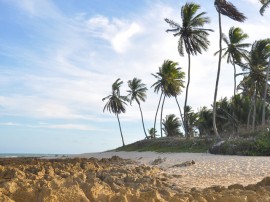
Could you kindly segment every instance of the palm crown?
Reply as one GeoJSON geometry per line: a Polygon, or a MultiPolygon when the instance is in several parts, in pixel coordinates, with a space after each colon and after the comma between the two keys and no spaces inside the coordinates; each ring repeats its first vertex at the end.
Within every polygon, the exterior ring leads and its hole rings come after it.
{"type": "Polygon", "coordinates": [[[103,112],[106,110],[115,114],[125,113],[126,109],[125,108],[126,103],[128,100],[126,96],[121,96],[120,93],[120,86],[121,86],[123,82],[119,79],[117,79],[112,85],[112,94],[102,99],[102,101],[108,100],[104,107],[103,112]]]}
{"type": "Polygon", "coordinates": [[[270,0],[260,0],[260,1],[262,5],[262,7],[260,9],[260,14],[263,15],[265,11],[266,8],[270,6],[270,0]]]}
{"type": "Polygon", "coordinates": [[[224,34],[223,37],[222,36],[224,42],[226,43],[227,47],[221,50],[225,51],[223,55],[223,57],[227,56],[227,63],[240,63],[242,58],[246,58],[246,56],[248,53],[248,52],[245,48],[249,47],[251,45],[248,43],[242,43],[242,41],[248,38],[248,35],[244,33],[243,32],[240,28],[236,27],[231,27],[229,31],[229,38],[227,38],[224,34]]]}
{"type": "Polygon", "coordinates": [[[166,135],[167,136],[171,137],[172,136],[177,136],[181,135],[181,133],[179,127],[181,126],[179,118],[178,118],[173,114],[171,114],[167,116],[165,117],[167,118],[163,119],[163,123],[162,123],[164,127],[163,129],[166,135]]]}
{"type": "Polygon", "coordinates": [[[244,94],[250,94],[250,95],[256,90],[260,91],[262,95],[262,91],[264,87],[265,79],[266,79],[264,73],[263,73],[268,63],[267,60],[270,56],[270,39],[267,39],[263,40],[255,41],[252,46],[251,50],[248,55],[247,59],[248,63],[240,65],[245,69],[250,71],[249,72],[247,76],[246,75],[240,84],[239,84],[238,88],[242,89],[244,92],[244,94]]]}
{"type": "Polygon", "coordinates": [[[133,102],[131,101],[136,100],[137,103],[140,104],[140,100],[144,102],[145,101],[147,96],[146,97],[146,92],[147,90],[146,85],[141,82],[141,79],[135,78],[133,80],[129,80],[128,82],[129,90],[126,92],[130,93],[128,94],[130,102],[133,102]]]}
{"type": "Polygon", "coordinates": [[[178,63],[169,60],[165,60],[162,66],[156,74],[151,74],[158,80],[151,86],[154,87],[154,91],[158,93],[160,89],[165,95],[169,97],[171,96],[175,96],[181,93],[182,89],[183,87],[184,89],[184,82],[183,80],[185,76],[185,73],[180,71],[181,68],[177,68],[178,63]]]}
{"type": "Polygon", "coordinates": [[[180,25],[172,20],[166,18],[165,21],[170,24],[170,26],[174,29],[169,29],[165,31],[170,32],[174,32],[174,36],[180,36],[180,38],[178,44],[178,50],[180,55],[183,56],[184,54],[184,47],[186,48],[185,49],[188,54],[197,55],[197,53],[202,53],[202,50],[207,50],[208,46],[210,42],[208,41],[207,36],[209,35],[208,31],[214,31],[210,29],[203,29],[204,24],[209,23],[210,19],[209,18],[204,16],[207,13],[203,12],[198,14],[195,13],[200,9],[200,6],[196,4],[192,3],[186,3],[186,5],[182,7],[181,11],[182,25],[180,25]]]}
{"type": "Polygon", "coordinates": [[[243,22],[246,18],[242,13],[238,11],[236,7],[231,3],[225,0],[215,0],[214,4],[216,8],[217,12],[221,13],[221,14],[226,16],[234,20],[239,22],[243,22]]]}

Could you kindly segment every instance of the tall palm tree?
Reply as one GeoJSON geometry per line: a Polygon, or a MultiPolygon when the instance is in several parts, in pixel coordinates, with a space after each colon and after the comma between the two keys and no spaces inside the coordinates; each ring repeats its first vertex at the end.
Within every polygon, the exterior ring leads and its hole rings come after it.
{"type": "Polygon", "coordinates": [[[178,49],[180,56],[184,56],[184,48],[188,56],[188,79],[186,87],[186,92],[184,108],[184,122],[185,134],[188,138],[188,128],[186,118],[187,115],[185,110],[187,105],[188,93],[190,81],[190,70],[191,62],[190,55],[194,55],[201,54],[203,50],[206,51],[210,43],[207,38],[209,34],[208,32],[214,30],[208,29],[203,29],[204,25],[210,22],[209,18],[205,16],[206,12],[204,12],[197,14],[197,12],[200,8],[200,5],[193,3],[186,3],[181,9],[181,13],[182,25],[178,24],[172,20],[166,18],[165,20],[173,29],[166,30],[166,32],[173,32],[175,37],[179,37],[178,45],[178,49]]]}
{"type": "Polygon", "coordinates": [[[266,40],[262,40],[256,41],[254,42],[251,48],[251,50],[247,56],[247,63],[245,64],[241,64],[242,68],[248,70],[248,75],[246,75],[240,83],[239,86],[243,91],[244,92],[242,93],[249,94],[250,98],[252,94],[253,97],[253,109],[254,107],[253,116],[253,130],[255,126],[256,112],[256,102],[258,97],[262,99],[264,97],[265,83],[267,83],[268,78],[265,75],[265,71],[268,64],[268,59],[270,56],[270,39],[264,39],[266,40]]]}
{"type": "Polygon", "coordinates": [[[260,14],[263,15],[265,11],[266,8],[270,6],[270,0],[260,0],[260,1],[262,5],[262,7],[260,9],[260,14]]]}
{"type": "MultiPolygon", "coordinates": [[[[157,74],[151,74],[158,80],[151,86],[154,87],[154,92],[159,93],[157,92],[161,91],[161,95],[159,101],[155,117],[154,126],[154,130],[155,130],[157,114],[158,112],[161,100],[163,97],[163,100],[161,110],[161,121],[162,119],[162,114],[164,102],[166,97],[176,96],[179,95],[184,87],[184,81],[183,81],[185,74],[184,72],[180,71],[180,68],[177,68],[178,63],[174,62],[170,60],[165,60],[162,66],[160,67],[159,68],[159,72],[155,73],[157,74]]],[[[162,135],[162,121],[161,123],[161,137],[162,135]]]]}
{"type": "Polygon", "coordinates": [[[239,12],[235,6],[231,3],[225,0],[215,0],[214,4],[218,13],[219,21],[219,36],[219,58],[217,75],[215,89],[213,107],[213,126],[214,132],[218,140],[220,140],[220,136],[218,133],[216,125],[216,102],[218,87],[220,72],[221,67],[222,47],[222,32],[221,19],[221,15],[224,15],[234,20],[239,22],[243,22],[246,18],[243,14],[239,12]]]}
{"type": "MultiPolygon", "coordinates": [[[[229,31],[229,37],[226,37],[224,34],[222,37],[223,41],[226,43],[226,47],[221,50],[225,52],[224,53],[222,57],[226,57],[227,55],[227,63],[231,63],[233,65],[234,69],[234,97],[236,94],[236,66],[237,62],[238,64],[242,62],[242,58],[244,58],[245,59],[248,52],[245,48],[249,47],[252,44],[246,43],[242,43],[244,40],[248,38],[248,35],[243,32],[240,27],[231,27],[229,31]]],[[[219,51],[215,53],[215,56],[218,52],[219,54],[219,51]]]]}
{"type": "Polygon", "coordinates": [[[179,118],[178,118],[173,114],[171,114],[166,116],[162,123],[164,127],[163,128],[164,131],[166,136],[169,137],[180,136],[182,135],[179,128],[180,128],[181,124],[179,118]]]}
{"type": "Polygon", "coordinates": [[[266,107],[266,100],[268,89],[269,72],[270,68],[270,58],[269,56],[268,68],[267,66],[266,75],[265,85],[263,99],[262,115],[262,125],[266,124],[265,123],[265,119],[266,107]]]}
{"type": "Polygon", "coordinates": [[[120,88],[123,83],[123,81],[122,81],[118,78],[112,85],[112,94],[103,98],[102,101],[108,100],[104,107],[103,112],[106,110],[115,114],[117,118],[119,126],[121,136],[123,145],[124,147],[125,145],[123,136],[120,122],[118,114],[125,113],[126,109],[125,108],[126,102],[128,102],[128,98],[125,96],[121,96],[120,93],[120,88]]]}
{"type": "Polygon", "coordinates": [[[147,136],[144,123],[143,115],[140,102],[141,101],[145,102],[146,96],[147,98],[146,93],[147,89],[145,84],[143,83],[142,83],[141,79],[135,78],[132,79],[134,80],[129,80],[128,83],[129,90],[126,92],[130,93],[128,95],[130,102],[131,105],[133,100],[134,101],[135,100],[136,101],[139,107],[141,115],[142,122],[143,128],[146,137],[147,139],[147,136]]]}
{"type": "MultiPolygon", "coordinates": [[[[264,93],[263,104],[262,119],[262,125],[266,124],[265,123],[265,112],[266,96],[268,88],[268,80],[270,65],[270,58],[269,56],[269,60],[266,76],[267,79],[266,80],[264,93]]],[[[266,8],[270,6],[270,0],[260,0],[260,1],[262,5],[261,9],[260,10],[260,14],[263,15],[265,11],[266,8]]]]}
{"type": "MultiPolygon", "coordinates": [[[[245,48],[249,47],[251,45],[248,43],[242,43],[242,41],[248,38],[248,35],[243,32],[240,28],[236,27],[231,27],[229,31],[229,38],[227,37],[223,34],[222,38],[225,43],[226,43],[226,47],[221,50],[224,51],[223,57],[227,57],[227,63],[231,63],[233,65],[234,71],[234,91],[233,96],[237,95],[236,94],[236,66],[237,62],[238,64],[242,62],[242,58],[246,58],[246,56],[248,52],[245,48]]],[[[233,122],[234,128],[234,134],[237,130],[237,128],[235,122],[233,122]]],[[[235,115],[233,111],[233,119],[235,115]]],[[[214,54],[216,55],[219,51],[214,54]]]]}

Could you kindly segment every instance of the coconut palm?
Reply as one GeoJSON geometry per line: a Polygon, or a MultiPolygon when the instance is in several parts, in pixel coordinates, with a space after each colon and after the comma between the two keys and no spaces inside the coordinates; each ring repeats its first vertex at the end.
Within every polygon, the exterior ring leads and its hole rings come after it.
{"type": "MultiPolygon", "coordinates": [[[[248,43],[242,43],[242,41],[248,38],[248,35],[244,33],[243,32],[240,28],[236,27],[231,27],[229,31],[229,38],[227,38],[224,34],[222,38],[225,43],[226,43],[227,47],[223,48],[222,51],[225,51],[223,55],[223,57],[226,57],[227,55],[227,63],[231,63],[233,65],[234,69],[234,97],[236,94],[236,63],[240,63],[242,62],[242,58],[246,58],[246,56],[248,53],[248,52],[245,48],[249,47],[251,45],[248,43]]],[[[237,128],[234,121],[234,129],[237,130],[237,128]]],[[[216,55],[219,51],[214,54],[216,55]]],[[[233,113],[233,118],[234,116],[234,111],[233,113]]]]}
{"type": "Polygon", "coordinates": [[[260,9],[260,14],[263,15],[265,11],[266,8],[270,6],[270,0],[260,0],[260,1],[262,5],[262,7],[260,9]]]}
{"type": "MultiPolygon", "coordinates": [[[[249,47],[252,44],[246,43],[242,43],[244,40],[248,38],[248,35],[243,32],[240,27],[231,27],[229,31],[229,37],[226,37],[224,34],[222,37],[223,41],[226,43],[227,47],[226,47],[221,50],[225,52],[224,53],[222,57],[226,57],[227,55],[227,63],[231,63],[233,65],[234,69],[234,97],[236,94],[236,66],[237,62],[238,64],[242,62],[242,58],[246,58],[246,56],[248,53],[248,52],[245,48],[249,47]]],[[[215,53],[215,55],[220,52],[219,51],[215,53]]]]}
{"type": "MultiPolygon", "coordinates": [[[[150,128],[152,129],[148,129],[148,133],[149,133],[151,140],[153,137],[154,139],[157,132],[154,128],[150,128]]],[[[148,137],[147,138],[148,140],[148,137]]]]}
{"type": "Polygon", "coordinates": [[[265,113],[266,107],[266,100],[268,89],[269,72],[270,68],[270,58],[269,56],[268,68],[267,66],[266,74],[265,85],[263,99],[262,115],[262,125],[266,124],[265,123],[265,115],[266,111],[265,113]]]}
{"type": "Polygon", "coordinates": [[[141,79],[135,78],[132,79],[134,80],[129,80],[128,83],[129,90],[126,92],[130,93],[128,95],[130,102],[131,105],[133,100],[134,101],[135,100],[136,101],[139,107],[141,115],[142,123],[144,132],[146,137],[147,137],[146,131],[145,129],[143,115],[141,107],[140,101],[143,101],[144,102],[147,96],[146,97],[146,93],[147,89],[145,84],[141,82],[141,79]]]}
{"type": "MultiPolygon", "coordinates": [[[[269,60],[266,76],[267,79],[266,80],[264,93],[263,104],[262,119],[262,125],[266,124],[265,123],[265,108],[266,96],[268,88],[268,80],[270,65],[270,57],[269,60]]],[[[266,8],[269,7],[270,3],[270,0],[260,0],[260,1],[262,4],[262,6],[260,10],[260,14],[263,15],[265,11],[266,8]]]]}
{"type": "Polygon", "coordinates": [[[219,33],[220,37],[219,42],[219,58],[217,75],[215,89],[213,107],[213,126],[214,132],[218,140],[220,140],[220,136],[218,133],[216,125],[216,102],[218,87],[220,72],[221,67],[222,47],[222,32],[221,19],[221,15],[224,15],[234,20],[239,22],[243,22],[246,18],[243,14],[239,12],[235,6],[231,3],[225,0],[215,0],[214,4],[218,13],[219,21],[219,33]]]}
{"type": "Polygon", "coordinates": [[[121,136],[123,145],[124,147],[125,145],[123,136],[120,122],[118,114],[125,113],[126,109],[125,108],[126,103],[127,105],[128,100],[126,96],[121,96],[120,93],[120,88],[123,83],[124,82],[119,79],[117,79],[112,85],[112,94],[103,98],[102,101],[108,100],[104,107],[103,112],[106,110],[110,112],[110,113],[114,113],[116,115],[118,122],[121,136]]]}
{"type": "Polygon", "coordinates": [[[164,127],[163,128],[165,135],[168,137],[180,136],[182,135],[179,128],[180,128],[181,124],[179,118],[178,118],[173,114],[171,114],[166,116],[162,123],[164,127]]]}
{"type": "Polygon", "coordinates": [[[188,131],[189,131],[189,135],[193,137],[197,134],[197,130],[199,123],[199,114],[194,112],[194,111],[190,106],[186,106],[187,110],[186,108],[187,116],[187,120],[188,124],[187,124],[189,128],[188,131]]]}
{"type": "Polygon", "coordinates": [[[254,42],[251,48],[251,50],[247,56],[247,63],[245,64],[241,64],[242,68],[248,70],[248,75],[246,75],[240,83],[238,88],[242,88],[244,94],[248,95],[253,97],[253,108],[254,106],[253,115],[253,123],[252,125],[254,130],[255,125],[256,113],[256,102],[258,97],[263,98],[264,97],[265,83],[267,83],[268,79],[265,75],[265,71],[268,64],[268,59],[270,56],[270,39],[264,39],[266,40],[262,40],[256,41],[254,42]]]}
{"type": "MultiPolygon", "coordinates": [[[[154,126],[154,130],[155,130],[157,114],[158,112],[161,100],[163,99],[161,110],[161,120],[162,120],[162,116],[163,108],[166,96],[167,97],[175,96],[179,95],[184,87],[184,82],[183,80],[185,75],[184,72],[180,71],[180,68],[177,68],[178,63],[174,62],[170,60],[165,60],[162,66],[160,67],[159,68],[159,72],[155,73],[157,74],[151,74],[158,80],[151,86],[154,87],[154,92],[159,93],[157,92],[161,91],[161,95],[159,101],[155,117],[154,126]]],[[[161,122],[161,138],[162,136],[162,121],[161,122]]]]}
{"type": "Polygon", "coordinates": [[[173,29],[166,30],[166,32],[173,32],[175,37],[179,37],[178,45],[178,49],[180,56],[184,56],[184,48],[188,56],[188,79],[186,88],[186,92],[184,108],[184,121],[185,135],[188,136],[188,128],[186,118],[186,114],[185,110],[187,105],[188,93],[190,81],[190,70],[191,62],[190,55],[194,55],[201,54],[203,50],[206,51],[209,45],[209,42],[207,38],[209,34],[208,32],[213,30],[209,29],[203,29],[204,25],[210,22],[209,18],[205,16],[206,12],[204,12],[197,14],[197,12],[200,8],[200,5],[193,3],[186,3],[181,9],[181,13],[182,25],[177,23],[172,20],[166,18],[165,20],[173,29]]]}
{"type": "Polygon", "coordinates": [[[200,136],[208,136],[213,133],[213,128],[212,123],[213,125],[212,117],[213,119],[212,113],[213,115],[212,109],[209,109],[205,106],[201,108],[198,113],[199,118],[198,127],[199,132],[200,136]]]}

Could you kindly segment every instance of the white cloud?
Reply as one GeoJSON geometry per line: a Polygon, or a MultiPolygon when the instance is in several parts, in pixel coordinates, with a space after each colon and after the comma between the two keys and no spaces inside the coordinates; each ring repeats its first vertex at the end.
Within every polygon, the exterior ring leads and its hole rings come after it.
{"type": "MultiPolygon", "coordinates": [[[[118,78],[122,78],[124,82],[135,77],[140,77],[149,88],[147,101],[142,106],[146,121],[153,121],[159,96],[153,93],[151,85],[156,81],[150,73],[156,73],[165,59],[170,59],[178,62],[183,69],[187,71],[187,58],[178,56],[177,47],[177,38],[164,31],[169,28],[163,18],[169,18],[180,22],[179,7],[168,6],[165,1],[163,4],[159,3],[151,4],[146,12],[124,19],[99,15],[90,17],[84,13],[80,13],[73,19],[64,16],[58,21],[52,21],[54,29],[52,33],[50,26],[44,26],[40,31],[49,38],[46,46],[31,50],[27,48],[12,49],[8,52],[23,65],[17,69],[7,68],[11,79],[7,79],[5,75],[0,75],[2,84],[8,88],[13,85],[22,86],[26,89],[22,92],[16,91],[0,96],[0,103],[4,114],[16,114],[20,116],[63,119],[96,120],[101,121],[101,117],[106,121],[116,118],[111,115],[102,113],[104,103],[100,100],[110,93],[111,84],[118,78]],[[18,69],[24,69],[24,72],[17,73],[18,69]],[[32,64],[32,68],[28,68],[25,64],[32,64]],[[41,49],[42,54],[38,53],[41,49]]],[[[218,31],[210,35],[211,46],[208,51],[201,56],[192,57],[191,70],[191,80],[188,103],[196,109],[200,106],[212,104],[218,58],[212,55],[218,48],[218,31]]],[[[230,96],[232,92],[233,81],[232,76],[232,68],[224,62],[222,67],[219,88],[219,97],[230,96]]],[[[268,23],[265,18],[260,18],[259,24],[247,23],[241,24],[243,30],[249,33],[251,43],[257,37],[269,36],[268,23]]],[[[128,107],[127,113],[123,117],[125,121],[140,120],[140,115],[135,102],[132,107],[128,107]]],[[[29,5],[21,3],[29,13],[34,14],[42,8],[33,1],[29,1],[29,5]]],[[[165,114],[177,110],[175,101],[166,101],[165,114]]],[[[49,10],[51,14],[58,10],[49,0],[41,13],[49,10]]],[[[230,19],[224,18],[222,22],[225,34],[230,26],[235,24],[230,19]]],[[[217,30],[217,21],[212,17],[213,23],[206,27],[217,30]]],[[[183,107],[184,91],[178,100],[183,107]]],[[[127,85],[125,82],[121,91],[126,94],[127,85]]],[[[208,10],[208,15],[212,14],[208,10]]]]}
{"type": "Polygon", "coordinates": [[[125,51],[130,45],[130,41],[128,40],[132,39],[130,38],[141,31],[141,29],[139,25],[135,23],[132,23],[128,29],[118,33],[113,37],[112,42],[111,40],[112,45],[117,52],[121,53],[125,51]]]}
{"type": "Polygon", "coordinates": [[[94,36],[103,38],[107,40],[111,45],[114,50],[119,53],[122,53],[126,51],[131,44],[130,40],[131,42],[132,37],[141,32],[141,27],[138,23],[134,22],[130,22],[126,20],[117,19],[115,18],[110,21],[107,17],[99,15],[99,16],[94,17],[90,18],[87,22],[88,30],[90,33],[94,34],[94,36]]]}

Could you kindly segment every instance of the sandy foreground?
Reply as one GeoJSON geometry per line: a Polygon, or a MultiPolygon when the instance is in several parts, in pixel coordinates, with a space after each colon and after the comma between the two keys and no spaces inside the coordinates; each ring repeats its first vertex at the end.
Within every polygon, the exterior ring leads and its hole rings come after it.
{"type": "Polygon", "coordinates": [[[84,154],[58,158],[0,158],[0,202],[94,202],[165,202],[169,201],[180,202],[242,202],[263,202],[270,201],[270,157],[254,157],[226,156],[206,154],[170,153],[165,154],[150,152],[103,152],[99,153],[84,154]]]}
{"type": "Polygon", "coordinates": [[[152,165],[153,161],[160,158],[162,162],[156,166],[163,169],[167,174],[175,176],[172,181],[177,185],[189,189],[194,187],[199,188],[204,188],[216,185],[227,186],[234,184],[240,184],[246,186],[250,184],[255,184],[270,175],[270,157],[257,157],[235,156],[214,155],[207,153],[167,153],[145,152],[104,152],[100,153],[90,153],[77,155],[77,157],[89,158],[92,157],[100,159],[103,158],[109,158],[113,156],[118,156],[125,159],[130,159],[145,165],[152,165]],[[194,160],[195,164],[188,166],[176,166],[180,164],[194,160]]]}

